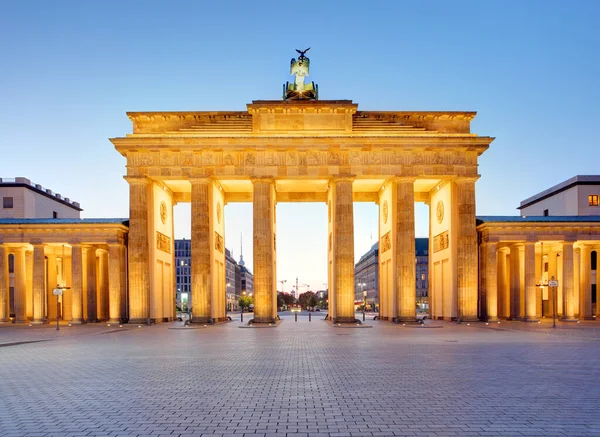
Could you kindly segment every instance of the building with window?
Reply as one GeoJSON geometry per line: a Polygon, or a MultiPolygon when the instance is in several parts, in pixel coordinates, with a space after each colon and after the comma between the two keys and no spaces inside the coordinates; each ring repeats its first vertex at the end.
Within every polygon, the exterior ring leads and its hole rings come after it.
{"type": "Polygon", "coordinates": [[[600,175],[577,175],[552,187],[526,199],[521,202],[519,208],[522,217],[535,216],[596,216],[600,215],[600,175]]]}
{"type": "MultiPolygon", "coordinates": [[[[355,266],[355,306],[358,307],[362,305],[366,299],[366,308],[376,310],[379,308],[379,290],[378,249],[379,243],[375,243],[368,252],[363,255],[355,266]]],[[[416,298],[419,309],[428,310],[429,306],[428,297],[428,264],[429,260],[428,251],[429,238],[415,238],[416,272],[416,298]]]]}
{"type": "Polygon", "coordinates": [[[175,257],[175,262],[176,268],[175,272],[176,300],[177,306],[184,311],[188,311],[191,307],[191,240],[183,238],[185,239],[176,239],[174,243],[175,257]]]}
{"type": "Polygon", "coordinates": [[[79,203],[32,182],[28,179],[23,177],[15,178],[0,178],[0,198],[2,202],[0,210],[0,218],[80,218],[80,213],[82,210],[79,203]]]}

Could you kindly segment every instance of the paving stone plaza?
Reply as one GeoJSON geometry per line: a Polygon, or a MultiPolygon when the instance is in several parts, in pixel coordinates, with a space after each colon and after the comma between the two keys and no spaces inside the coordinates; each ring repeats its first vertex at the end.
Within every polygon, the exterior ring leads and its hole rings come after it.
{"type": "Polygon", "coordinates": [[[278,328],[239,329],[239,320],[213,327],[183,328],[181,321],[151,326],[125,325],[121,328],[97,324],[70,327],[63,325],[58,333],[53,326],[0,326],[0,436],[394,436],[581,436],[600,435],[600,326],[595,322],[561,324],[553,331],[551,323],[527,324],[516,322],[461,324],[428,321],[424,327],[366,321],[371,329],[331,327],[318,314],[310,323],[304,314],[295,322],[288,315],[278,328]]]}

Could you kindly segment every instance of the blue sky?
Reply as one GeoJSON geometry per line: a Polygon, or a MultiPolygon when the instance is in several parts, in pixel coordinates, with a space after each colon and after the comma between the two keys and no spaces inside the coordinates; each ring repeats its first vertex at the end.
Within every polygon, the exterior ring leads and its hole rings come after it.
{"type": "MultiPolygon", "coordinates": [[[[362,110],[477,110],[472,132],[497,138],[480,160],[480,179],[477,184],[477,214],[482,215],[515,215],[520,201],[575,174],[600,174],[600,149],[595,132],[600,120],[599,100],[600,2],[536,0],[502,1],[306,1],[302,2],[234,1],[10,1],[4,2],[0,19],[0,177],[22,176],[82,203],[85,217],[128,217],[128,186],[122,178],[126,163],[107,139],[132,131],[125,111],[212,110],[243,110],[251,100],[280,98],[282,84],[289,79],[289,60],[298,48],[310,47],[311,79],[319,84],[320,99],[353,99],[362,110]]],[[[287,279],[286,292],[296,276],[316,289],[326,282],[326,210],[324,204],[279,204],[278,209],[278,279],[287,279]]],[[[244,235],[244,256],[252,264],[251,205],[235,204],[226,206],[226,244],[239,257],[240,232],[244,235]]],[[[374,204],[355,204],[356,257],[377,239],[377,210],[374,204]]],[[[176,206],[177,237],[189,236],[189,205],[176,206]]],[[[426,209],[417,206],[417,235],[427,235],[426,209]]]]}

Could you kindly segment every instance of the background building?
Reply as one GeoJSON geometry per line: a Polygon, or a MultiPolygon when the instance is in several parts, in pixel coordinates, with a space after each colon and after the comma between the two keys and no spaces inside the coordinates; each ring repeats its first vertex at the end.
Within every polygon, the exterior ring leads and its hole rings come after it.
{"type": "MultiPolygon", "coordinates": [[[[372,246],[370,250],[363,255],[355,266],[355,305],[358,306],[362,305],[365,299],[365,292],[366,290],[367,309],[372,309],[377,310],[379,305],[379,297],[378,246],[378,242],[372,246]]],[[[429,238],[415,238],[416,272],[416,298],[419,309],[425,311],[429,309],[428,290],[429,279],[428,276],[428,248],[429,238]]]]}
{"type": "Polygon", "coordinates": [[[32,183],[29,179],[22,177],[15,178],[0,178],[0,197],[2,201],[0,212],[0,218],[80,218],[80,213],[82,210],[79,203],[43,187],[41,185],[32,183]]]}
{"type": "MultiPolygon", "coordinates": [[[[234,259],[229,249],[225,248],[225,254],[226,266],[225,270],[226,276],[225,284],[226,288],[225,293],[226,307],[227,311],[235,311],[239,308],[237,301],[244,291],[251,295],[253,291],[253,276],[246,268],[242,255],[239,263],[234,259]]],[[[179,239],[175,240],[176,286],[176,294],[177,304],[182,310],[186,311],[190,308],[192,303],[191,282],[191,240],[187,239],[179,239]]]]}
{"type": "Polygon", "coordinates": [[[552,187],[522,201],[519,208],[522,217],[533,216],[595,216],[600,215],[600,175],[577,175],[552,187]]]}

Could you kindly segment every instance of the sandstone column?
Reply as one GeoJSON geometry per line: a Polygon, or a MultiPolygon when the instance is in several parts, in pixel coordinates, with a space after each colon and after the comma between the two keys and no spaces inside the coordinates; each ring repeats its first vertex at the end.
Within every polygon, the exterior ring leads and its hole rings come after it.
{"type": "Polygon", "coordinates": [[[354,311],[354,235],[353,212],[353,195],[352,191],[353,177],[337,177],[332,180],[335,187],[334,209],[335,213],[333,232],[333,259],[335,280],[334,289],[336,310],[334,323],[352,323],[356,322],[354,311]]]}
{"type": "Polygon", "coordinates": [[[510,281],[510,319],[513,320],[521,319],[520,308],[520,256],[520,249],[519,245],[512,245],[510,248],[509,263],[510,261],[510,271],[509,275],[510,281]]]}
{"type": "Polygon", "coordinates": [[[14,252],[14,297],[15,323],[26,323],[26,290],[27,286],[26,281],[26,247],[17,247],[14,252]]]}
{"type": "Polygon", "coordinates": [[[107,278],[108,274],[108,252],[102,248],[97,251],[98,255],[98,270],[97,275],[98,279],[97,304],[97,316],[99,321],[105,321],[109,319],[108,312],[108,282],[107,278]]]}
{"type": "Polygon", "coordinates": [[[398,286],[396,298],[398,311],[397,316],[397,321],[401,322],[412,321],[416,320],[416,276],[415,260],[416,256],[415,249],[414,196],[414,178],[397,178],[395,182],[397,195],[396,210],[394,215],[396,228],[396,242],[395,246],[396,258],[397,282],[398,286]]]}
{"type": "Polygon", "coordinates": [[[209,178],[203,179],[191,179],[191,186],[191,275],[192,297],[192,322],[199,323],[206,323],[211,321],[211,252],[212,248],[210,244],[210,203],[209,192],[212,182],[209,178]]]}
{"type": "Polygon", "coordinates": [[[149,180],[145,177],[125,177],[130,186],[129,246],[128,250],[129,260],[128,266],[129,278],[129,293],[130,323],[145,323],[149,320],[150,312],[149,277],[150,273],[149,264],[148,211],[148,188],[149,180]]]}
{"type": "Polygon", "coordinates": [[[497,243],[493,242],[484,243],[485,249],[484,253],[486,258],[485,262],[486,264],[485,280],[486,278],[485,286],[486,290],[487,318],[488,321],[496,321],[498,318],[498,278],[497,249],[497,243]]]}
{"type": "Polygon", "coordinates": [[[477,178],[460,178],[456,181],[457,189],[458,214],[457,257],[458,303],[458,316],[460,321],[477,321],[477,287],[478,283],[477,260],[477,240],[475,206],[475,182],[477,178]]]}
{"type": "Polygon", "coordinates": [[[497,272],[498,278],[497,286],[498,300],[498,317],[505,318],[509,317],[509,299],[507,296],[507,284],[508,282],[506,276],[507,270],[506,266],[507,256],[506,251],[503,247],[502,249],[498,250],[497,258],[498,264],[498,268],[497,272]]]}
{"type": "Polygon", "coordinates": [[[87,248],[86,255],[86,268],[87,312],[87,323],[98,322],[97,311],[97,287],[96,278],[97,274],[96,267],[96,248],[92,246],[87,248]]]}
{"type": "Polygon", "coordinates": [[[5,244],[0,243],[0,323],[4,323],[9,321],[9,285],[8,262],[8,256],[5,244]]]}
{"type": "Polygon", "coordinates": [[[580,318],[587,320],[595,320],[592,316],[592,307],[591,284],[591,247],[587,245],[582,245],[580,253],[580,318]]]}
{"type": "Polygon", "coordinates": [[[45,312],[45,248],[44,244],[38,243],[33,243],[33,282],[32,286],[33,290],[33,315],[32,324],[42,324],[47,323],[45,312]]]}
{"type": "Polygon", "coordinates": [[[253,184],[253,199],[254,267],[255,271],[254,278],[254,323],[274,323],[273,308],[276,304],[273,295],[273,288],[275,284],[274,270],[275,256],[274,249],[275,227],[273,217],[274,200],[275,191],[273,178],[257,178],[252,180],[253,184]]]}
{"type": "Polygon", "coordinates": [[[537,289],[536,291],[535,264],[535,242],[531,241],[524,242],[524,255],[525,259],[524,268],[525,290],[524,291],[524,313],[523,321],[530,322],[537,322],[538,320],[536,316],[537,310],[536,303],[537,289]]]}
{"type": "Polygon", "coordinates": [[[563,320],[568,321],[575,321],[574,312],[574,301],[575,303],[574,295],[575,291],[574,282],[574,250],[572,241],[562,243],[563,252],[563,297],[563,320]]]}
{"type": "Polygon", "coordinates": [[[109,302],[109,323],[121,323],[123,316],[121,313],[121,269],[122,262],[121,257],[122,253],[121,248],[121,244],[117,243],[109,243],[109,248],[108,261],[109,265],[108,278],[109,294],[108,298],[109,302]]]}
{"type": "Polygon", "coordinates": [[[78,242],[71,245],[72,252],[71,259],[72,266],[71,271],[72,280],[71,278],[72,306],[72,315],[71,324],[80,324],[84,323],[83,316],[83,259],[82,246],[78,242]]]}

